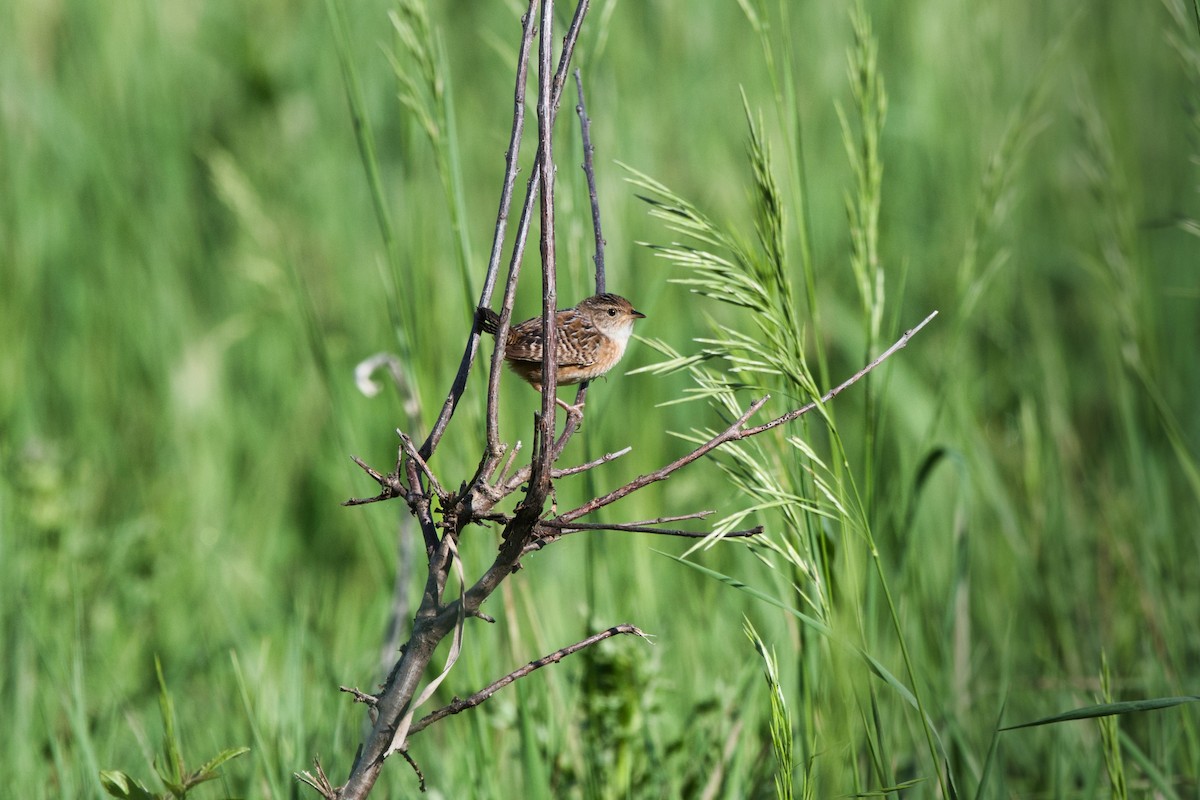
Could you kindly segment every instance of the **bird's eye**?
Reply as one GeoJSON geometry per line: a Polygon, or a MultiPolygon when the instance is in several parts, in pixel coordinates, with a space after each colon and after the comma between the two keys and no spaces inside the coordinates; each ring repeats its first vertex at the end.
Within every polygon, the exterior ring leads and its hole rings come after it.
{"type": "Polygon", "coordinates": [[[617,310],[609,308],[608,312],[609,316],[615,316],[617,312],[615,311],[617,310]]]}

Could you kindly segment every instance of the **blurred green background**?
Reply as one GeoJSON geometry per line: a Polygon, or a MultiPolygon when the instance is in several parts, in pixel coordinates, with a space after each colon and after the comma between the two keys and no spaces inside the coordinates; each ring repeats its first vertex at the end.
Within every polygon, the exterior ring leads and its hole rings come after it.
{"type": "MultiPolygon", "coordinates": [[[[343,8],[350,61],[360,81],[396,242],[392,259],[381,237],[352,124],[329,11],[318,2],[11,1],[0,7],[0,698],[0,794],[29,797],[100,797],[98,770],[121,768],[148,781],[161,734],[152,659],[160,657],[192,763],[235,744],[253,748],[198,796],[313,797],[290,777],[319,754],[336,782],[346,775],[364,720],[337,685],[375,686],[395,577],[399,503],[344,509],[341,500],[374,492],[349,455],[385,469],[395,462],[396,426],[423,437],[454,375],[487,259],[510,125],[519,7],[513,3],[430,3],[431,39],[451,116],[439,122],[440,152],[400,96],[416,67],[389,18],[390,3],[367,0],[343,8]],[[368,400],[353,385],[354,365],[378,351],[398,352],[422,409],[414,422],[394,389],[368,400]],[[457,168],[446,189],[438,152],[457,168]]],[[[1018,723],[1097,701],[1102,658],[1108,659],[1118,700],[1200,693],[1200,414],[1200,225],[1200,37],[1196,8],[1183,2],[998,4],[867,2],[887,98],[878,243],[885,284],[883,345],[936,308],[941,316],[880,372],[868,408],[860,386],[837,400],[849,472],[863,486],[885,577],[848,554],[838,562],[893,594],[903,635],[884,624],[877,593],[846,598],[846,631],[922,694],[964,797],[1097,797],[1122,761],[1131,792],[1194,798],[1200,769],[1198,711],[1190,706],[1124,718],[1115,756],[1091,721],[1002,734],[989,761],[996,722],[1018,723]],[[868,417],[880,426],[873,444],[859,430],[868,417]]],[[[663,557],[688,543],[606,533],[574,536],[532,557],[485,609],[499,622],[468,627],[465,655],[435,699],[463,696],[531,659],[621,621],[655,634],[655,645],[622,640],[534,675],[478,708],[412,739],[434,797],[775,797],[770,694],[743,622],[750,619],[775,652],[798,738],[794,780],[814,797],[886,790],[876,758],[915,796],[938,796],[938,778],[916,713],[836,646],[820,652],[784,612],[663,557]]],[[[847,67],[852,3],[595,2],[576,53],[588,90],[611,288],[648,315],[638,331],[688,353],[719,324],[754,330],[746,315],[667,282],[681,274],[640,244],[678,238],[650,216],[617,160],[661,180],[724,225],[753,230],[744,96],[806,204],[785,191],[791,254],[806,230],[821,316],[803,332],[838,381],[866,360],[845,206],[857,196],[838,111],[858,130],[847,67]]],[[[704,402],[660,407],[692,385],[685,375],[638,374],[596,383],[569,464],[632,444],[630,456],[559,486],[560,509],[657,467],[688,449],[672,432],[722,424],[704,402]]],[[[570,90],[558,127],[559,298],[568,302],[591,293],[590,225],[570,90]]],[[[747,505],[716,466],[704,462],[605,511],[613,521],[747,505]]],[[[481,451],[483,376],[476,375],[433,465],[448,486],[470,477],[481,451]]],[[[772,555],[731,542],[692,557],[800,608],[791,575],[772,555]]],[[[504,437],[528,440],[536,395],[505,379],[504,437]]],[[[481,528],[463,541],[468,575],[490,562],[497,535],[481,528]]],[[[415,795],[414,775],[400,762],[386,766],[377,796],[415,795]]],[[[537,313],[537,266],[528,259],[517,314],[537,313]]],[[[775,513],[754,516],[779,543],[795,535],[775,513]]],[[[618,373],[659,359],[635,342],[618,373]]],[[[782,390],[767,409],[779,414],[803,399],[782,390]]]]}

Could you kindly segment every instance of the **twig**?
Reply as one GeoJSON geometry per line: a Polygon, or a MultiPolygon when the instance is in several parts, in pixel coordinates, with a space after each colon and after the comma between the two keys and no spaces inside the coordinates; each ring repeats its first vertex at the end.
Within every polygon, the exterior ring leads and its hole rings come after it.
{"type": "Polygon", "coordinates": [[[742,438],[741,426],[768,401],[769,396],[764,396],[755,402],[731,425],[724,431],[684,456],[654,472],[641,476],[603,496],[594,499],[573,510],[560,515],[554,519],[559,522],[567,523],[612,503],[650,484],[664,479],[679,469],[698,459],[727,442],[742,438]]]}
{"type": "Polygon", "coordinates": [[[556,479],[580,473],[598,466],[604,464],[608,463],[631,452],[632,448],[630,445],[618,451],[611,452],[591,461],[572,467],[560,469],[556,469],[552,471],[552,477],[556,479]]]}
{"type": "Polygon", "coordinates": [[[500,475],[502,476],[506,474],[511,470],[516,458],[522,447],[522,443],[519,439],[513,447],[508,456],[508,457],[500,471],[500,475]]]}
{"type": "Polygon", "coordinates": [[[629,524],[646,525],[651,525],[664,524],[670,522],[675,522],[693,519],[701,519],[710,516],[715,512],[711,510],[703,510],[684,514],[659,517],[654,519],[637,521],[629,524]]]}
{"type": "MultiPolygon", "coordinates": [[[[529,8],[522,18],[522,43],[517,65],[514,95],[513,123],[505,159],[506,164],[491,252],[478,306],[489,306],[498,273],[503,250],[504,239],[518,167],[519,146],[523,131],[525,107],[525,91],[529,54],[531,46],[537,0],[530,0],[529,8]]],[[[466,385],[467,378],[477,353],[480,336],[479,325],[476,321],[468,338],[458,372],[433,428],[420,450],[424,459],[430,458],[441,439],[466,385]]],[[[494,428],[493,420],[489,419],[489,444],[498,445],[498,434],[494,428]]]]}
{"type": "Polygon", "coordinates": [[[466,699],[455,698],[450,704],[431,713],[414,724],[410,730],[411,735],[446,717],[480,705],[501,689],[519,679],[541,668],[558,662],[570,655],[605,639],[621,634],[630,634],[649,640],[645,633],[632,624],[620,624],[531,662],[496,681],[466,699]]]}
{"type": "MultiPolygon", "coordinates": [[[[523,32],[514,93],[513,124],[506,156],[506,167],[500,205],[493,237],[493,244],[481,299],[480,306],[489,305],[499,269],[515,180],[518,169],[517,158],[523,131],[529,55],[532,46],[533,30],[537,0],[530,0],[529,7],[522,19],[523,32]]],[[[489,411],[497,407],[498,395],[493,397],[493,392],[498,392],[498,384],[489,384],[487,426],[487,440],[490,452],[495,454],[501,446],[498,429],[498,417],[489,411]]],[[[497,348],[502,349],[502,344],[497,338],[497,348]]],[[[477,343],[479,337],[475,336],[472,340],[477,343]]],[[[476,319],[475,329],[480,325],[476,319]]]]}
{"type": "Polygon", "coordinates": [[[421,793],[426,793],[426,783],[424,774],[417,763],[407,751],[401,749],[400,753],[418,777],[418,786],[421,793]]]}
{"type": "Polygon", "coordinates": [[[307,771],[295,774],[296,779],[310,786],[328,800],[337,800],[338,796],[338,792],[330,783],[318,758],[314,758],[314,764],[316,772],[315,776],[311,773],[307,771]]]}
{"type": "Polygon", "coordinates": [[[593,163],[594,151],[590,135],[590,120],[587,115],[583,87],[580,70],[576,68],[574,72],[578,97],[576,109],[580,122],[584,159],[583,168],[586,177],[592,216],[594,237],[596,247],[594,257],[596,294],[605,292],[606,281],[604,255],[604,247],[606,243],[602,235],[600,214],[593,163]]]}
{"type": "Polygon", "coordinates": [[[753,436],[792,421],[816,408],[820,404],[827,403],[877,367],[897,351],[904,348],[913,337],[938,315],[938,311],[934,310],[914,328],[908,330],[897,341],[870,363],[824,395],[819,400],[776,418],[762,425],[744,430],[739,438],[753,436]]]}
{"type": "MultiPolygon", "coordinates": [[[[634,523],[562,523],[555,520],[548,520],[538,526],[539,531],[548,528],[555,530],[554,537],[582,531],[595,531],[604,530],[649,533],[689,538],[707,538],[711,533],[678,529],[672,529],[634,523]]],[[[722,535],[723,538],[745,538],[761,534],[764,530],[762,525],[747,529],[734,530],[722,535]]]]}
{"type": "MultiPolygon", "coordinates": [[[[553,460],[557,460],[563,452],[567,444],[577,431],[582,421],[582,417],[577,414],[568,414],[562,431],[555,443],[553,449],[553,460]]],[[[586,402],[587,390],[590,385],[591,381],[584,381],[579,384],[576,394],[574,405],[578,408],[586,402]]]]}
{"type": "Polygon", "coordinates": [[[351,694],[356,702],[365,704],[371,707],[375,707],[378,702],[378,698],[374,695],[369,694],[362,691],[356,687],[349,687],[341,684],[338,691],[351,694]]]}
{"type": "Polygon", "coordinates": [[[770,396],[765,396],[756,401],[727,429],[682,457],[656,471],[639,477],[601,497],[596,498],[555,518],[556,522],[567,523],[612,503],[652,483],[665,479],[679,469],[691,463],[727,442],[736,441],[753,436],[794,420],[832,399],[878,366],[895,352],[903,348],[913,336],[929,323],[939,312],[934,311],[919,324],[906,332],[899,340],[873,361],[824,395],[820,399],[774,419],[762,425],[751,428],[742,427],[768,400],[770,396]]]}
{"type": "MultiPolygon", "coordinates": [[[[489,306],[495,285],[503,243],[503,231],[510,211],[512,190],[517,168],[517,156],[521,131],[517,125],[523,126],[525,89],[530,44],[532,40],[532,22],[538,0],[530,0],[530,10],[522,17],[523,29],[522,48],[518,62],[518,73],[514,95],[514,127],[506,157],[506,171],[492,252],[480,299],[479,306],[489,306]]],[[[429,459],[440,441],[465,389],[467,378],[477,353],[479,338],[479,329],[477,321],[472,328],[456,378],[427,439],[420,449],[423,458],[429,459]]],[[[529,226],[532,207],[538,195],[536,178],[539,166],[536,160],[510,261],[510,272],[501,314],[501,327],[496,340],[501,343],[507,332],[519,269],[529,226]]],[[[562,89],[582,24],[590,5],[589,0],[580,0],[565,37],[553,83],[552,111],[555,116],[560,104],[562,89]]],[[[489,426],[492,407],[491,397],[498,392],[498,375],[489,384],[489,426]]]]}
{"type": "MultiPolygon", "coordinates": [[[[433,521],[431,495],[421,492],[421,471],[418,460],[406,453],[398,457],[396,473],[405,475],[410,491],[404,496],[421,525],[430,565],[420,605],[414,616],[411,637],[377,698],[378,715],[355,760],[345,785],[340,789],[340,800],[361,800],[369,794],[390,751],[403,748],[418,687],[440,642],[468,616],[480,616],[479,605],[499,585],[499,580],[468,604],[465,595],[447,604],[443,597],[452,564],[458,563],[454,546],[463,528],[491,512],[496,488],[487,483],[504,456],[503,448],[492,441],[470,485],[442,500],[455,500],[451,508],[439,508],[442,524],[433,521]]],[[[518,567],[523,544],[531,534],[551,487],[550,450],[553,440],[553,394],[552,369],[544,371],[551,387],[549,415],[543,414],[540,429],[548,432],[534,452],[541,454],[542,471],[531,484],[542,484],[541,499],[532,488],[507,527],[498,558],[506,576],[518,567]]],[[[583,19],[589,5],[588,0],[579,0],[552,83],[548,83],[552,2],[543,0],[541,23],[543,35],[540,50],[539,145],[548,157],[549,133],[583,19]]],[[[489,385],[489,416],[496,414],[494,387],[498,380],[519,267],[535,199],[552,177],[552,161],[546,157],[546,168],[536,167],[526,194],[526,199],[513,247],[489,385]]],[[[473,362],[479,335],[479,322],[477,316],[457,377],[427,440],[417,454],[424,463],[429,461],[465,388],[466,376],[473,362]]],[[[552,211],[549,226],[544,225],[543,262],[553,289],[552,211]]],[[[526,68],[530,48],[523,48],[518,72],[526,68]]],[[[526,17],[524,36],[529,36],[530,17],[526,17]]],[[[553,353],[553,340],[543,350],[553,353]]]]}
{"type": "MultiPolygon", "coordinates": [[[[548,520],[539,524],[535,529],[535,537],[525,547],[525,554],[534,552],[570,534],[583,531],[593,531],[606,530],[644,533],[694,539],[705,539],[713,536],[711,532],[701,532],[678,529],[670,529],[632,523],[561,523],[556,520],[548,520]]],[[[761,525],[753,528],[731,531],[721,534],[721,538],[747,538],[762,534],[764,529],[761,525]]]]}
{"type": "Polygon", "coordinates": [[[542,399],[541,414],[536,423],[536,439],[530,481],[530,489],[518,510],[518,516],[540,513],[550,488],[556,413],[557,363],[557,311],[554,188],[554,168],[552,142],[551,62],[553,45],[553,0],[542,0],[539,39],[538,139],[540,198],[540,248],[542,267],[542,399]]]}
{"type": "MultiPolygon", "coordinates": [[[[631,445],[619,451],[608,453],[587,463],[561,469],[551,469],[552,480],[580,473],[612,461],[632,451],[631,445]]],[[[495,489],[495,493],[498,498],[507,496],[516,490],[529,479],[532,465],[526,464],[515,471],[506,479],[498,483],[495,489]]],[[[559,445],[562,439],[560,435],[560,441],[555,446],[555,459],[560,454],[559,445]]],[[[506,470],[500,473],[505,474],[506,470]]]]}
{"type": "MultiPolygon", "coordinates": [[[[685,514],[660,517],[655,519],[635,521],[621,524],[627,526],[651,526],[664,524],[670,522],[704,518],[714,513],[711,509],[685,514]]],[[[573,523],[560,523],[553,519],[541,520],[538,525],[562,528],[570,528],[574,530],[584,530],[595,524],[573,523]]],[[[479,519],[506,524],[511,520],[511,516],[503,514],[489,514],[479,519]]],[[[598,528],[610,527],[605,525],[594,525],[598,528]]]]}
{"type": "MultiPolygon", "coordinates": [[[[509,268],[499,312],[499,320],[495,336],[496,344],[492,357],[489,377],[487,410],[489,431],[497,424],[498,412],[499,383],[504,359],[504,346],[511,321],[511,312],[515,300],[516,288],[532,218],[534,205],[539,196],[541,167],[540,151],[535,157],[509,260],[509,268]]],[[[562,88],[584,18],[589,6],[589,0],[579,0],[573,17],[564,40],[555,77],[551,109],[552,117],[556,117],[560,104],[562,88]]],[[[481,483],[491,479],[495,465],[494,461],[482,468],[474,483],[481,483]]],[[[489,446],[494,448],[497,444],[489,440],[489,446]]]]}
{"type": "MultiPolygon", "coordinates": [[[[431,569],[438,561],[432,556],[436,552],[444,552],[444,548],[439,549],[439,536],[437,526],[433,518],[430,495],[420,490],[420,479],[418,466],[414,458],[403,459],[402,465],[398,463],[398,469],[401,465],[405,471],[410,491],[405,498],[411,514],[415,517],[421,528],[426,554],[430,559],[431,569]]],[[[446,576],[440,574],[439,578],[444,586],[446,576]]]]}
{"type": "Polygon", "coordinates": [[[352,460],[381,486],[381,491],[379,495],[369,498],[352,498],[342,503],[343,506],[353,506],[373,503],[407,495],[408,489],[396,474],[383,475],[372,468],[356,456],[351,456],[352,460]]]}
{"type": "Polygon", "coordinates": [[[404,452],[417,466],[429,481],[431,489],[438,498],[444,501],[447,495],[426,462],[418,452],[412,439],[399,429],[395,430],[401,441],[404,452]]]}
{"type": "MultiPolygon", "coordinates": [[[[584,159],[582,167],[585,173],[592,216],[595,247],[593,258],[595,270],[596,294],[604,293],[606,285],[604,250],[605,242],[602,235],[600,211],[596,187],[593,159],[594,153],[590,135],[590,121],[587,115],[580,70],[577,68],[574,73],[578,98],[576,109],[580,119],[580,129],[584,159]]],[[[578,429],[582,421],[581,416],[569,415],[564,425],[563,431],[555,445],[553,460],[557,460],[564,450],[567,443],[578,429]]],[[[574,404],[576,408],[581,408],[586,402],[590,381],[582,381],[577,390],[574,404]]]]}
{"type": "Polygon", "coordinates": [[[373,725],[378,719],[378,697],[361,691],[356,687],[349,687],[341,685],[338,690],[354,696],[355,702],[365,704],[368,709],[368,718],[373,725]]]}

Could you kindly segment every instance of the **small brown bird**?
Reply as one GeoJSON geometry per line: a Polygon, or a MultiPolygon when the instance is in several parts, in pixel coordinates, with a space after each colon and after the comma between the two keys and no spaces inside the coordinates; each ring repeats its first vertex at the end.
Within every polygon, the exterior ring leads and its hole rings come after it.
{"type": "MultiPolygon", "coordinates": [[[[611,293],[603,293],[586,298],[573,308],[558,311],[556,315],[557,385],[571,385],[603,376],[622,358],[636,319],[645,318],[625,298],[611,293]]],[[[512,370],[540,393],[542,384],[542,318],[538,316],[511,327],[506,340],[505,359],[512,370]]],[[[498,331],[499,317],[492,309],[480,309],[482,330],[494,335],[498,331]]],[[[572,413],[581,413],[579,409],[555,398],[558,404],[572,413]]]]}

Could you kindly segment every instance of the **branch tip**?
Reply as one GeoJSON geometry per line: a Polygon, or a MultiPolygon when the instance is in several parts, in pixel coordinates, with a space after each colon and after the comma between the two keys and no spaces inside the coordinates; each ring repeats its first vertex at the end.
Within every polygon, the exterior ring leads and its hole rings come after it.
{"type": "Polygon", "coordinates": [[[341,684],[339,691],[353,695],[355,703],[362,703],[372,707],[378,706],[379,697],[362,691],[356,687],[349,687],[341,684]]]}

